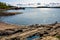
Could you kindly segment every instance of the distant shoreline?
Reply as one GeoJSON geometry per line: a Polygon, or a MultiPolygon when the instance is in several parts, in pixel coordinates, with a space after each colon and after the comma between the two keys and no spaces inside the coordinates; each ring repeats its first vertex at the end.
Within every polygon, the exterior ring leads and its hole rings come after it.
{"type": "Polygon", "coordinates": [[[36,7],[39,8],[60,8],[60,7],[36,7]]]}
{"type": "Polygon", "coordinates": [[[16,10],[28,8],[60,8],[60,7],[46,7],[42,6],[44,7],[15,7],[7,9],[1,9],[0,7],[0,10],[16,10]]]}
{"type": "Polygon", "coordinates": [[[20,7],[23,8],[60,8],[60,7],[51,7],[43,6],[39,6],[37,7],[20,7]]]}

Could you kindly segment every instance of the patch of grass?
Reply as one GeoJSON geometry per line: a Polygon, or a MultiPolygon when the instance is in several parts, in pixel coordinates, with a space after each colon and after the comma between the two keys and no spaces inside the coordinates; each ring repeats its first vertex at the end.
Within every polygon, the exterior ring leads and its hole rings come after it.
{"type": "Polygon", "coordinates": [[[60,36],[55,36],[59,39],[60,39],[60,36]]]}

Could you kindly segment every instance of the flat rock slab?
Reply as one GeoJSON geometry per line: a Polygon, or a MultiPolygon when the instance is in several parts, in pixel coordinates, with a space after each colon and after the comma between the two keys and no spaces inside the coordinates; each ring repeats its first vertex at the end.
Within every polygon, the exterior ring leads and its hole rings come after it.
{"type": "Polygon", "coordinates": [[[0,25],[0,30],[12,29],[17,29],[21,27],[17,25],[8,24],[1,22],[0,25]]]}

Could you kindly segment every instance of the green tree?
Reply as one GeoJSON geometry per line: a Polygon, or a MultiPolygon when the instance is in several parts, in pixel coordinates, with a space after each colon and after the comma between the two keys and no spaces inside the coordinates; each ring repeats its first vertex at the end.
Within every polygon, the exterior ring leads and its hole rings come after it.
{"type": "Polygon", "coordinates": [[[6,5],[6,3],[0,2],[0,9],[8,9],[10,7],[6,5]]]}

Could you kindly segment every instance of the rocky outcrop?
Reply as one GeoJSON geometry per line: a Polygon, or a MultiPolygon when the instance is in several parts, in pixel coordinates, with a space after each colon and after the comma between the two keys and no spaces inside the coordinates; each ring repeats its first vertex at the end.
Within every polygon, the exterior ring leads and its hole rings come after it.
{"type": "Polygon", "coordinates": [[[25,10],[25,8],[23,7],[13,7],[10,9],[15,10],[20,10],[21,9],[25,10]]]}
{"type": "MultiPolygon", "coordinates": [[[[38,39],[43,40],[48,40],[49,35],[51,40],[59,40],[57,38],[55,39],[55,36],[59,35],[60,37],[60,23],[50,24],[40,25],[42,24],[37,24],[25,26],[19,26],[21,25],[17,26],[19,25],[13,25],[4,23],[0,23],[0,35],[2,38],[1,39],[5,38],[5,40],[21,40],[25,39],[23,40],[27,40],[24,38],[27,38],[29,36],[30,37],[36,35],[41,37],[38,39]],[[26,35],[25,36],[25,34],[26,34],[26,35]],[[22,39],[22,38],[23,38],[23,39],[22,39]]],[[[37,37],[36,40],[38,40],[37,37]]],[[[34,38],[34,40],[35,40],[35,39],[34,38]]]]}
{"type": "Polygon", "coordinates": [[[1,11],[0,16],[13,16],[11,15],[21,14],[21,12],[2,12],[1,11]]]}
{"type": "Polygon", "coordinates": [[[24,31],[21,29],[13,30],[15,29],[7,29],[3,31],[0,30],[0,36],[4,36],[13,35],[11,34],[19,33],[20,31],[20,33],[24,31]]]}

